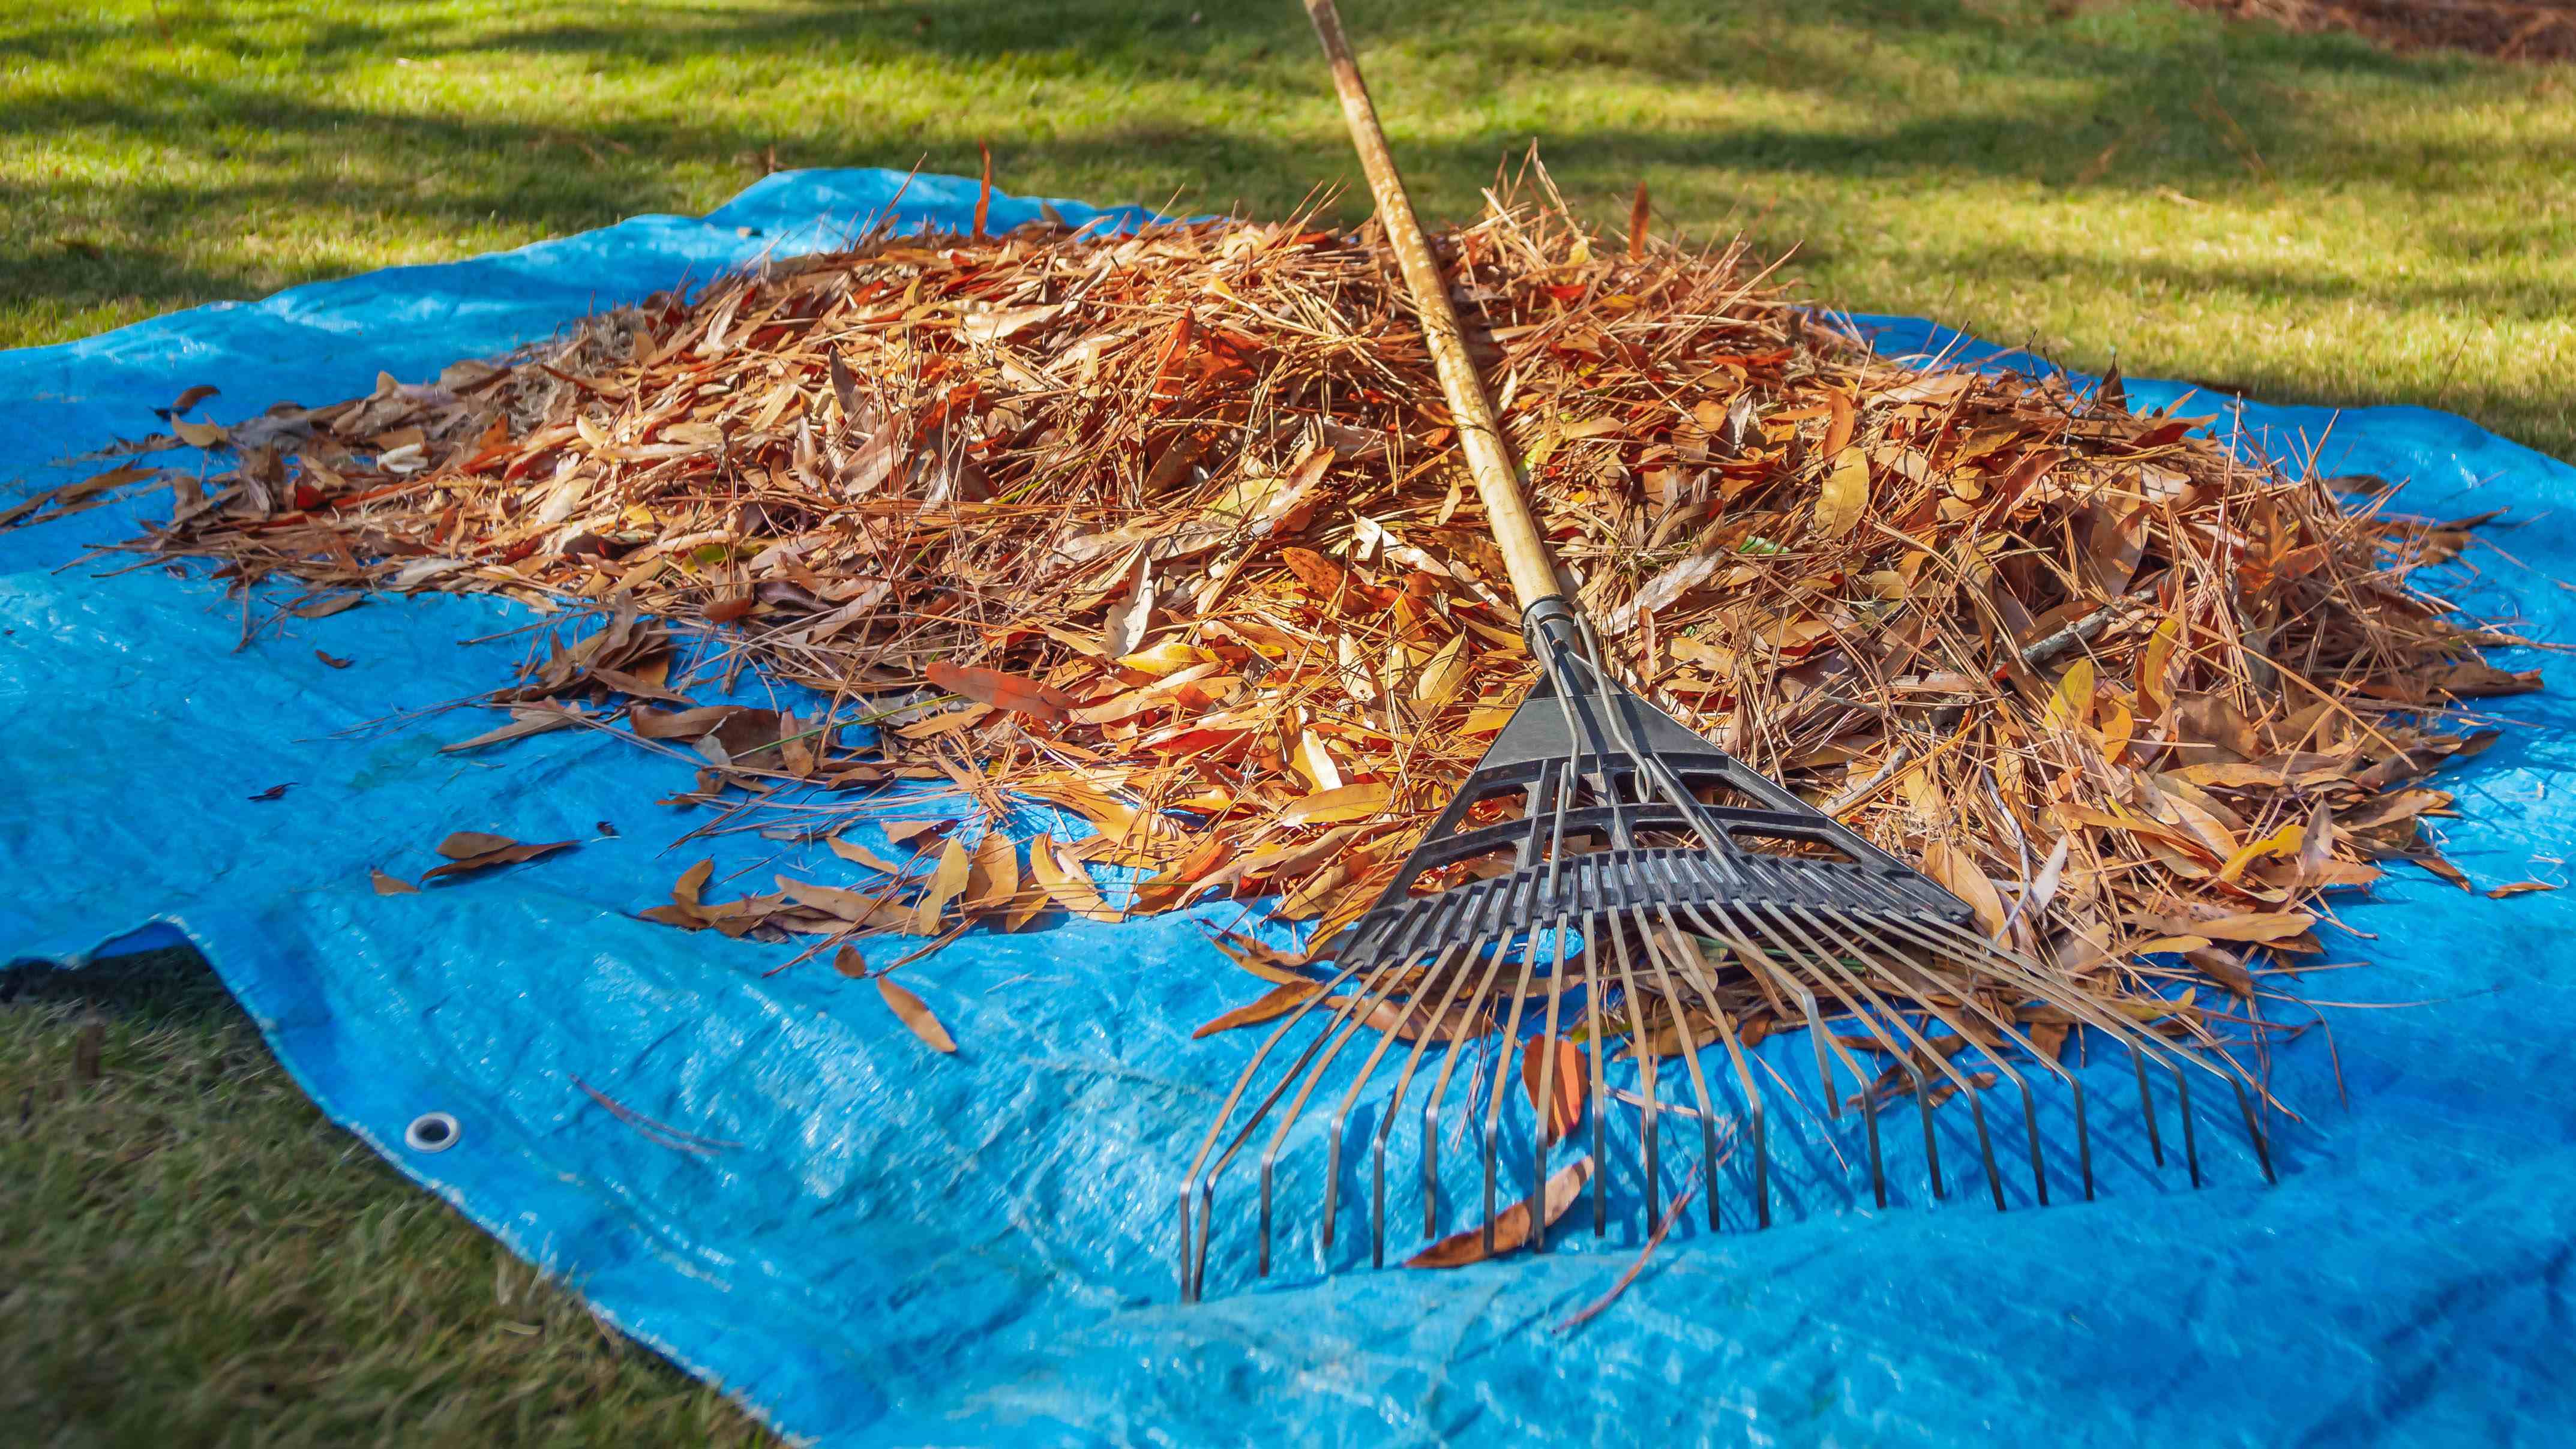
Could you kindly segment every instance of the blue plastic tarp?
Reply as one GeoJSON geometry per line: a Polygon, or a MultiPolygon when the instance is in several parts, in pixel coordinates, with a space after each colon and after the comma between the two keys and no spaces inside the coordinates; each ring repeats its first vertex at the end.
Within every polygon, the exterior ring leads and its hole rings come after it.
{"type": "MultiPolygon", "coordinates": [[[[1919,1159],[1897,1158],[1896,1206],[1872,1209],[1852,1118],[1774,1117],[1778,1227],[1747,1232],[1743,1154],[1715,1174],[1724,1231],[1688,1213],[1616,1307],[1571,1332],[1555,1328],[1628,1269],[1646,1230],[1635,1167],[1613,1170],[1611,1235],[1559,1230],[1560,1252],[1446,1273],[1365,1269],[1365,1167],[1345,1161],[1338,1273],[1314,1271],[1319,1139],[1302,1132],[1284,1160],[1280,1269],[1266,1285],[1249,1279],[1250,1179],[1223,1188],[1209,1302],[1175,1304],[1173,1188],[1254,1034],[1190,1041],[1190,1030],[1261,988],[1205,945],[1206,913],[971,936],[905,974],[961,1045],[933,1058],[866,987],[773,948],[634,920],[700,851],[666,849],[699,819],[653,802],[688,785],[686,767],[584,731],[467,755],[438,749],[494,722],[479,711],[375,723],[494,688],[525,648],[526,608],[466,595],[393,598],[242,641],[243,605],[212,581],[86,550],[133,537],[137,510],[119,505],[0,535],[0,801],[0,957],[77,961],[175,931],[202,948],[298,1080],[333,1118],[627,1329],[792,1433],[831,1443],[1407,1443],[1548,1440],[1894,1444],[2561,1443],[2569,1436],[2576,1175],[2569,892],[2491,901],[2405,870],[2346,913],[2356,966],[2301,987],[2355,1008],[2270,1055],[2274,1091],[2308,1120],[2275,1123],[2281,1184],[2267,1190],[2217,1107],[2200,1120],[2209,1188],[2148,1165],[2120,1063],[2091,1066],[2102,1197],[2070,1205],[2071,1120],[2062,1100],[2043,1111],[2060,1207],[1982,1205],[1964,1141],[1944,1139],[1953,1196],[1928,1204],[1919,1159]],[[376,895],[370,869],[416,877],[452,829],[585,843],[524,867],[416,895],[376,895]],[[436,1155],[403,1146],[406,1123],[446,1110],[463,1134],[436,1155]],[[635,1129],[599,1097],[723,1146],[681,1151],[635,1129]]],[[[904,178],[884,171],[774,175],[707,218],[655,217],[454,265],[403,268],[180,313],[67,345],[0,354],[0,477],[41,489],[100,469],[60,461],[157,426],[147,410],[200,382],[224,389],[199,415],[234,421],[282,397],[315,404],[546,336],[590,307],[835,240],[884,207],[904,178]]],[[[2402,504],[2434,516],[2507,508],[2532,521],[2456,581],[2461,602],[2544,639],[2576,637],[2569,535],[2552,520],[2576,471],[2442,413],[2246,407],[2228,422],[2333,471],[2410,479],[2402,504]]],[[[2446,782],[2461,795],[2445,848],[2482,886],[2561,874],[2576,831],[2565,695],[2504,700],[2521,727],[2446,782]]],[[[855,874],[811,849],[761,841],[716,847],[720,878],[855,874]]],[[[974,183],[916,177],[896,218],[962,228],[974,183]]],[[[1925,322],[1868,317],[1890,352],[1972,345],[1925,322]]],[[[1471,1221],[1472,1153],[1445,1154],[1449,1225],[1471,1221]]],[[[1666,1195],[1688,1180],[1697,1134],[1667,1131],[1666,1195]]],[[[1036,203],[1000,197],[997,228],[1034,216],[1036,203]]],[[[2132,381],[2132,400],[2162,402],[2180,389],[2132,381]]]]}

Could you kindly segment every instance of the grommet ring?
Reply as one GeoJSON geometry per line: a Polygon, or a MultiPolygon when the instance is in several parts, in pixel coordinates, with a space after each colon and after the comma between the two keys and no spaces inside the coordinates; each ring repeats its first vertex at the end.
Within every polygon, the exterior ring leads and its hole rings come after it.
{"type": "Polygon", "coordinates": [[[423,1114],[410,1123],[404,1134],[405,1145],[413,1150],[425,1153],[443,1152],[455,1144],[461,1133],[461,1125],[452,1114],[442,1111],[423,1114]]]}

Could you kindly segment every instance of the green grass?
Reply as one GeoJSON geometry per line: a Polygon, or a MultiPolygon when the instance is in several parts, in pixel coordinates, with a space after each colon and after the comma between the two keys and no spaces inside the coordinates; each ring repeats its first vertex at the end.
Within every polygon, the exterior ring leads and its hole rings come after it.
{"type": "Polygon", "coordinates": [[[603,1327],[567,1289],[551,1284],[323,1118],[273,1060],[247,1018],[193,954],[164,955],[22,978],[18,999],[0,1009],[0,1443],[38,1445],[648,1444],[773,1442],[722,1397],[603,1327]],[[77,1065],[85,1031],[98,1042],[94,1079],[77,1065]]]}
{"type": "MultiPolygon", "coordinates": [[[[1427,214],[1465,215],[1502,157],[1538,139],[1569,195],[1610,214],[1642,178],[1670,223],[1800,246],[1796,267],[1819,298],[1865,310],[1925,312],[2080,365],[2210,380],[2275,400],[2443,406],[2562,456],[2576,456],[2576,194],[2564,175],[2576,138],[2571,72],[2444,55],[2395,58],[2347,36],[2290,36],[2163,3],[1736,0],[1711,5],[1512,0],[1473,6],[1354,0],[1349,17],[1427,214]]],[[[1354,169],[1300,13],[1286,0],[1033,0],[987,5],[734,3],[159,3],[0,19],[0,344],[59,340],[181,306],[384,265],[459,256],[602,224],[641,210],[704,211],[765,167],[876,164],[971,171],[978,137],[991,138],[1004,185],[1029,192],[1276,213],[1354,169]]]]}
{"type": "MultiPolygon", "coordinates": [[[[1789,247],[1813,297],[1861,310],[1926,313],[2080,366],[2203,379],[2272,400],[2441,406],[2563,457],[2576,457],[2575,74],[2447,56],[2392,57],[2346,37],[2289,37],[2163,3],[1740,0],[1711,4],[1349,2],[1349,20],[1426,214],[1465,216],[1499,163],[1536,139],[1569,196],[1609,218],[1647,181],[1665,226],[1789,247]]],[[[180,307],[388,265],[465,256],[656,211],[702,212],[776,166],[891,165],[968,172],[989,137],[1003,185],[1024,192],[1276,214],[1355,171],[1303,20],[1288,0],[1036,0],[984,5],[737,2],[161,3],[14,7],[0,18],[0,346],[60,341],[180,307]]],[[[170,962],[67,978],[0,1012],[0,1418],[76,1442],[674,1440],[750,1432],[715,1396],[601,1334],[578,1306],[395,1175],[306,1106],[201,968],[170,962]],[[102,1080],[66,1079],[78,1018],[95,1007],[107,1026],[102,1080]]]]}

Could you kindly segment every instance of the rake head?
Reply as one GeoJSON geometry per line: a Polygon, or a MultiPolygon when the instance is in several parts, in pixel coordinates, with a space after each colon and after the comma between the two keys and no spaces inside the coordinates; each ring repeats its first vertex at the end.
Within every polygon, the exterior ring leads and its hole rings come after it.
{"type": "MultiPolygon", "coordinates": [[[[2166,1163],[2151,1073],[2171,1078],[2192,1185],[2203,1181],[2188,1079],[2203,1070],[2230,1084],[2264,1177],[2272,1176],[2267,1140],[2239,1073],[2066,989],[2037,963],[1988,940],[1963,901],[1688,730],[1610,676],[1589,633],[1561,600],[1543,600],[1523,622],[1543,676],[1376,904],[1351,928],[1324,989],[1281,1018],[1236,1081],[1180,1187],[1180,1289],[1185,1302],[1202,1296],[1220,1179],[1259,1137],[1257,1273],[1269,1274],[1280,1160],[1300,1119],[1328,1104],[1318,1266],[1333,1269],[1345,1137],[1367,1086],[1391,1062],[1397,1075],[1359,1132],[1369,1153],[1369,1263],[1386,1260],[1388,1148],[1417,1089],[1423,1235],[1439,1234],[1441,1118],[1463,1063],[1477,1063],[1455,1109],[1481,1144],[1483,1249],[1494,1251],[1498,1181],[1525,1165],[1532,1211],[1543,1203],[1557,1124],[1535,1119],[1560,1098],[1559,1067],[1587,1077],[1592,1162],[1607,1162],[1608,1053],[1620,1037],[1636,1061],[1636,1090],[1617,1094],[1637,1110],[1646,1220],[1660,1216],[1664,1117],[1695,1126],[1708,1226],[1722,1225],[1717,1167],[1741,1157],[1739,1219],[1767,1228],[1773,1216],[1767,1101],[1749,1047],[1736,1023],[1761,1005],[1808,1028],[1827,1114],[1840,1116],[1845,1077],[1865,1130],[1873,1198],[1888,1204],[1880,1109],[1912,1096],[1935,1198],[1947,1196],[1932,1108],[1952,1094],[1967,1100],[1985,1195],[2004,1210],[2006,1178],[1980,1088],[2009,1082],[2021,1107],[2033,1198],[2050,1201],[2034,1077],[2052,1077],[2071,1094],[2078,1174],[2086,1199],[2094,1196],[2093,1157],[2082,1081],[2024,1034],[2013,1005],[2037,1002],[2070,1026],[2095,1027],[2129,1054],[2152,1160],[2166,1163]],[[1688,1076],[1688,1098],[1665,1102],[1656,1082],[1668,1037],[1688,1076]],[[1482,1064],[1522,1059],[1527,1106],[1482,1064]],[[1501,1165],[1506,1113],[1532,1119],[1509,1133],[1530,1155],[1501,1165]],[[1896,1063],[1866,1070],[1856,1048],[1896,1063]],[[1827,1020],[1856,1025],[1857,1037],[1830,1034],[1827,1020]]],[[[1595,1234],[1608,1229],[1607,1172],[1588,1176],[1595,1234]]]]}

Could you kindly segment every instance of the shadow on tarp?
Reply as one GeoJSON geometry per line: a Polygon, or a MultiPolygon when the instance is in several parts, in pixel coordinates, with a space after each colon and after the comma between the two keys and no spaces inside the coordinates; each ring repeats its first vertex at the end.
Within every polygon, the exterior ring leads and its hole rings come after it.
{"type": "MultiPolygon", "coordinates": [[[[1550,1328],[1605,1291],[1635,1254],[1640,1182],[1612,1173],[1624,1223],[1545,1258],[1445,1273],[1353,1270],[1361,1184],[1346,1161],[1338,1275],[1313,1273],[1311,1132],[1287,1158],[1279,1277],[1249,1282],[1249,1175],[1228,1180],[1206,1305],[1172,1304],[1173,1188],[1250,1034],[1192,1042],[1188,1032],[1260,987],[1203,943],[1240,908],[970,938],[905,972],[961,1044],[932,1058],[865,987],[775,948],[635,921],[699,854],[670,844],[704,817],[653,803],[687,785],[685,767],[585,731],[442,755],[487,716],[370,723],[490,689],[526,642],[458,643],[530,623],[526,607],[453,594],[381,600],[241,646],[241,604],[206,582],[84,551],[133,536],[133,510],[109,508],[0,537],[0,700],[8,708],[0,956],[77,962],[149,925],[201,948],[296,1078],[338,1122],[634,1333],[792,1433],[834,1442],[1484,1442],[1526,1437],[1952,1445],[2206,1439],[2487,1443],[2546,1437],[2576,1402],[2564,1353],[2576,1161],[2564,892],[2490,902],[2408,872],[2347,914],[2370,965],[2293,984],[2335,1001],[2426,1004],[2350,1011],[2269,1056],[2275,1093],[2316,1120],[2280,1126],[2283,1185],[2267,1191],[2214,1118],[2212,1186],[2196,1194],[2115,1139],[2096,1204],[1995,1214],[1968,1191],[1924,1207],[1919,1162],[1899,1174],[1897,1209],[1870,1211],[1850,1128],[1787,1113],[1774,1132],[1784,1225],[1747,1233],[1738,1163],[1719,1175],[1722,1232],[1691,1215],[1615,1309],[1568,1335],[1550,1328]],[[369,869],[415,877],[457,828],[582,844],[513,871],[413,895],[376,896],[369,869]],[[624,1125],[575,1082],[724,1147],[678,1151],[624,1125]],[[405,1124],[433,1109],[459,1118],[458,1144],[432,1156],[402,1146],[405,1124]]],[[[548,336],[586,308],[835,239],[894,195],[895,172],[775,175],[706,219],[659,217],[450,266],[397,269],[163,318],[69,345],[0,354],[1,474],[41,488],[97,469],[55,461],[152,428],[148,408],[201,381],[225,388],[207,414],[235,420],[282,396],[317,402],[548,336]]],[[[2332,470],[2408,478],[2416,511],[2533,516],[2460,594],[2541,638],[2569,637],[2571,546],[2548,519],[2576,472],[2441,413],[2241,407],[2224,421],[2332,470]]],[[[2503,702],[2524,727],[2462,772],[2448,852],[2483,885],[2556,873],[2576,834],[2566,700],[2549,694],[2503,702]]],[[[714,847],[723,893],[852,871],[789,843],[732,838],[714,847]]],[[[917,177],[900,218],[961,227],[974,183],[917,177]]],[[[1867,318],[1884,352],[1974,345],[1917,320],[1867,318]]],[[[1450,1221],[1473,1200],[1465,1153],[1448,1152],[1450,1221]]],[[[1673,1133],[1667,1191],[1692,1165],[1695,1133],[1673,1133]]],[[[2096,1063],[2101,1101],[2119,1102],[2118,1063],[2096,1063]]],[[[998,226],[1034,215],[1034,203],[997,199],[998,226]]],[[[2134,401],[2167,402],[2180,390],[2132,380],[2134,401]]],[[[2062,1156],[2064,1104],[2042,1123],[2062,1156]]]]}

